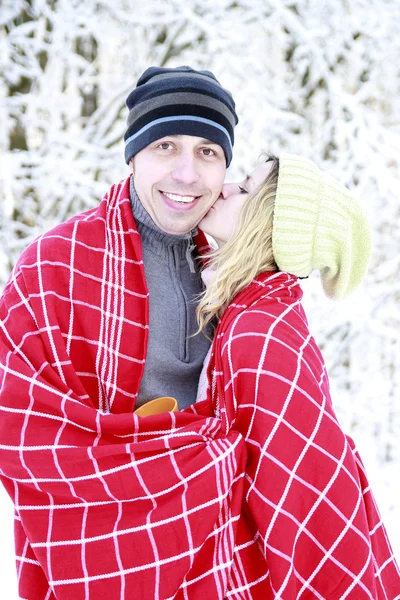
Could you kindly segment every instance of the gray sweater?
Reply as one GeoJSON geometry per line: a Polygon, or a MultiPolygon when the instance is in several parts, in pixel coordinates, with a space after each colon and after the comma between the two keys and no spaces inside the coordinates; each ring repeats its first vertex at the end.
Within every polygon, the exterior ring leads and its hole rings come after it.
{"type": "Polygon", "coordinates": [[[172,235],[164,232],[157,227],[139,200],[134,188],[132,176],[130,194],[133,213],[142,242],[144,267],[149,296],[149,334],[146,363],[136,404],[137,407],[154,398],[161,396],[172,396],[177,399],[180,410],[195,402],[198,383],[204,359],[210,346],[209,340],[202,334],[190,337],[197,329],[195,312],[196,296],[203,288],[198,265],[193,259],[194,252],[188,250],[193,241],[192,233],[181,235],[172,235]]]}

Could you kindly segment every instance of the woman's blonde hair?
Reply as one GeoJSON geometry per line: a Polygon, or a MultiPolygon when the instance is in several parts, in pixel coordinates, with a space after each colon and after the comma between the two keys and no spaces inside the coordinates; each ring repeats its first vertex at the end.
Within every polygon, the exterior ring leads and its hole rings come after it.
{"type": "Polygon", "coordinates": [[[268,159],[274,163],[265,181],[258,189],[251,193],[244,203],[232,236],[221,248],[211,252],[206,256],[207,264],[214,272],[206,289],[200,297],[200,301],[196,310],[199,330],[204,332],[208,324],[213,321],[215,317],[219,319],[237,293],[243,289],[261,272],[278,270],[273,254],[272,245],[272,234],[273,216],[279,169],[279,158],[269,155],[268,159]]]}

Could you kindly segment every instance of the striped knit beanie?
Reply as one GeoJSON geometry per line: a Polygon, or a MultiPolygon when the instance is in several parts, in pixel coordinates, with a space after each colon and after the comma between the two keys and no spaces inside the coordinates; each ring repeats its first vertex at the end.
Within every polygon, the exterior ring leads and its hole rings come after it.
{"type": "Polygon", "coordinates": [[[319,270],[324,290],[327,296],[334,299],[340,299],[351,293],[361,282],[367,271],[371,250],[371,232],[366,216],[357,200],[347,188],[322,171],[310,160],[301,156],[284,154],[279,157],[279,172],[274,213],[272,244],[275,260],[280,270],[289,272],[300,277],[308,276],[315,268],[319,270]]]}
{"type": "Polygon", "coordinates": [[[234,128],[238,121],[234,101],[230,93],[224,89],[210,71],[197,71],[187,66],[173,68],[150,67],[142,74],[137,83],[137,87],[127,97],[126,104],[129,110],[127,129],[124,137],[125,145],[125,159],[127,164],[134,155],[154,141],[168,135],[190,135],[205,138],[221,146],[225,154],[227,166],[231,163],[234,138],[234,128]]]}

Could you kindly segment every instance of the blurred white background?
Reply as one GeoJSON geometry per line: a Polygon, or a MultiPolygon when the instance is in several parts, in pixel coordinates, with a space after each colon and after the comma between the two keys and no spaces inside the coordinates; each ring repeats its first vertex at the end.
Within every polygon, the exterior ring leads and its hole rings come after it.
{"type": "MultiPolygon", "coordinates": [[[[369,273],[361,289],[347,301],[336,304],[325,299],[317,276],[303,283],[311,328],[324,353],[332,385],[332,397],[343,428],[356,440],[395,550],[400,557],[400,278],[400,35],[400,4],[398,0],[151,0],[0,0],[0,290],[20,252],[36,235],[77,212],[96,205],[110,184],[125,177],[128,171],[123,158],[123,136],[127,111],[123,102],[139,76],[149,65],[176,66],[185,64],[212,70],[235,97],[240,122],[237,128],[234,159],[226,180],[238,178],[254,165],[261,151],[286,151],[305,154],[357,192],[365,206],[374,230],[374,250],[369,273]]],[[[13,600],[17,597],[12,541],[12,504],[0,489],[0,559],[2,598],[13,600]]]]}

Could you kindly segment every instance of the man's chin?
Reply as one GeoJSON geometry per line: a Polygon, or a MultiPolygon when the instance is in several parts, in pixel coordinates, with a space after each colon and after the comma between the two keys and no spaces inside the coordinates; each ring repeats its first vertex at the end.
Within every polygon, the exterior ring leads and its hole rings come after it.
{"type": "Polygon", "coordinates": [[[158,224],[158,227],[164,232],[170,235],[174,235],[178,236],[187,235],[199,226],[196,224],[189,224],[185,226],[180,227],[179,224],[174,224],[169,225],[165,224],[158,224]]]}

